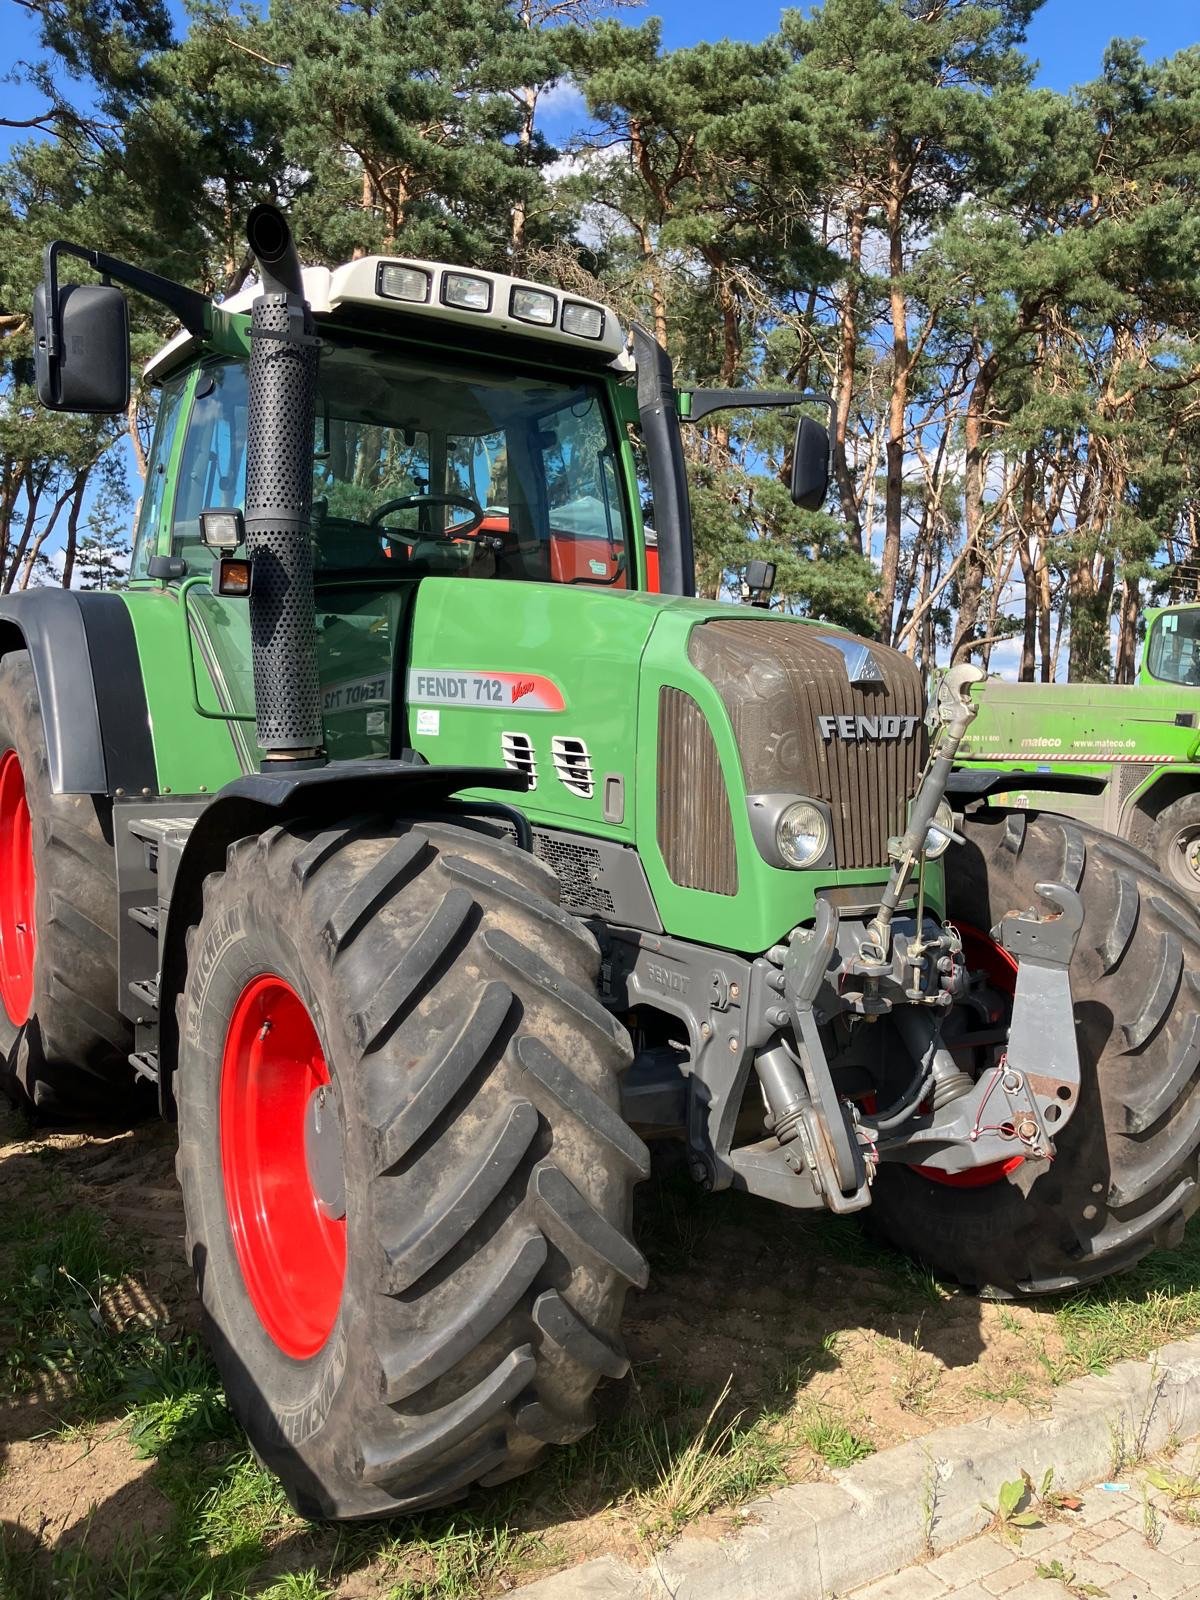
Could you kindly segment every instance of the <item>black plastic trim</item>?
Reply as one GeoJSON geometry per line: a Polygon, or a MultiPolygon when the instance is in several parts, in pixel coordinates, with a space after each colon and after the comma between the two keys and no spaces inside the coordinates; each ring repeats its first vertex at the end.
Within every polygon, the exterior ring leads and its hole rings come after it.
{"type": "Polygon", "coordinates": [[[57,589],[41,589],[0,598],[0,655],[25,648],[29,652],[40,702],[46,738],[50,786],[54,794],[107,794],[108,781],[91,657],[78,593],[57,589]]]}
{"type": "Polygon", "coordinates": [[[90,660],[103,749],[108,793],[115,795],[146,796],[157,793],[157,772],[140,659],[129,609],[117,594],[87,593],[78,596],[90,660]]]}
{"type": "Polygon", "coordinates": [[[946,796],[966,800],[978,800],[995,793],[1003,793],[1018,789],[1049,792],[1086,793],[1102,793],[1107,786],[1107,780],[1079,774],[1049,772],[1030,768],[1009,770],[979,767],[961,767],[953,770],[947,782],[946,796]]]}

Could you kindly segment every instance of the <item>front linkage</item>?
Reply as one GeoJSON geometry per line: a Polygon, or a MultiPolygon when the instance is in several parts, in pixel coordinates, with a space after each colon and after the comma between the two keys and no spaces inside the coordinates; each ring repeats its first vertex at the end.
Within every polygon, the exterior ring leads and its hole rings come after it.
{"type": "Polygon", "coordinates": [[[626,1115],[642,1127],[685,1122],[692,1172],[707,1188],[738,1187],[796,1207],[825,1207],[840,1214],[867,1206],[880,1162],[897,1162],[951,1175],[989,1168],[1017,1157],[1053,1160],[1056,1140],[1079,1103],[1080,1072],[1069,970],[1084,915],[1079,895],[1064,883],[1038,882],[1037,890],[1050,912],[1025,909],[1004,915],[990,932],[1016,966],[1016,986],[1006,1046],[995,1063],[972,1078],[951,1052],[1000,1041],[986,1030],[942,1042],[943,1024],[954,1006],[971,1001],[960,932],[950,921],[940,923],[924,910],[922,843],[944,797],[959,745],[976,711],[968,690],[978,673],[967,667],[948,675],[938,709],[941,728],[904,837],[892,842],[893,872],[875,914],[866,922],[819,900],[812,926],[795,928],[787,941],[753,962],[633,930],[613,930],[603,978],[614,1005],[651,1004],[679,1015],[690,1031],[690,1077],[680,1085],[672,1060],[652,1058],[635,1066],[625,1090],[626,1115]],[[838,1020],[891,1021],[885,1042],[912,1062],[911,1080],[891,1105],[879,1107],[863,1073],[869,1062],[856,1042],[831,1065],[826,1040],[838,1020]],[[732,1148],[750,1068],[756,1071],[765,1108],[766,1139],[732,1148]],[[918,878],[916,912],[900,913],[914,871],[918,878]]]}

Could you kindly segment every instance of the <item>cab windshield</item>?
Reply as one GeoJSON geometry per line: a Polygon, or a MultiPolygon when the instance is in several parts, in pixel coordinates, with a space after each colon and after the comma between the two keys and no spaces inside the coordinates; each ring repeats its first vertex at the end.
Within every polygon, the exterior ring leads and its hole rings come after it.
{"type": "Polygon", "coordinates": [[[1193,609],[1163,613],[1153,623],[1148,646],[1147,667],[1150,675],[1163,681],[1188,686],[1200,686],[1200,607],[1193,609]]]}
{"type": "MultiPolygon", "coordinates": [[[[630,532],[603,386],[584,380],[533,377],[416,361],[387,351],[325,343],[320,361],[313,457],[313,532],[317,574],[413,577],[449,575],[628,587],[631,568],[630,532]]],[[[207,366],[198,381],[187,429],[173,514],[173,548],[193,565],[208,557],[199,539],[199,512],[212,506],[244,505],[247,395],[247,364],[230,362],[207,366]]]]}

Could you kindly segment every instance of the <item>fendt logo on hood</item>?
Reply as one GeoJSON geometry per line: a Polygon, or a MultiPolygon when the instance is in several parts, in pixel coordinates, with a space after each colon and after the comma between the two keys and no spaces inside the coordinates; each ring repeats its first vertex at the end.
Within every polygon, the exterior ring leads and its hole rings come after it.
{"type": "Polygon", "coordinates": [[[890,741],[910,738],[921,720],[916,716],[903,716],[893,715],[873,716],[844,714],[818,716],[816,720],[823,739],[828,742],[834,738],[850,741],[890,741]]]}

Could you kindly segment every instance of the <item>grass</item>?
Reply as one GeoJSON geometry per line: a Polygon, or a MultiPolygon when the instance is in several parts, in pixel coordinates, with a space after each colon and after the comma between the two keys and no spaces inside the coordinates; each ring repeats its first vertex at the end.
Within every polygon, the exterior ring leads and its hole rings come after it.
{"type": "MultiPolygon", "coordinates": [[[[74,1207],[52,1165],[34,1157],[29,1199],[9,1208],[0,1274],[0,1378],[13,1396],[38,1395],[81,1443],[124,1429],[170,1511],[159,1531],[129,1529],[122,1543],[101,1547],[100,1519],[46,1551],[8,1534],[0,1538],[0,1596],[13,1600],[327,1600],[347,1592],[394,1600],[484,1600],[609,1543],[645,1554],[705,1516],[734,1514],[745,1502],[800,1474],[852,1466],[875,1449],[874,1389],[882,1383],[901,1414],[927,1419],[951,1366],[978,1359],[945,1343],[971,1323],[976,1303],[883,1249],[857,1221],[803,1214],[774,1229],[763,1205],[736,1194],[703,1197],[683,1172],[643,1190],[641,1240],[656,1269],[655,1293],[684,1306],[697,1273],[730,1302],[731,1317],[708,1326],[740,1327],[739,1279],[731,1270],[728,1290],[714,1261],[728,1248],[723,1229],[754,1230],[755,1271],[786,1283],[793,1301],[730,1357],[731,1381],[669,1353],[640,1361],[624,1394],[600,1401],[613,1414],[570,1449],[552,1451],[533,1475],[457,1506],[400,1523],[318,1528],[293,1515],[275,1482],[248,1454],[208,1357],[192,1338],[177,1336],[138,1288],[143,1267],[136,1243],[117,1238],[95,1211],[74,1207]],[[845,1321],[826,1315],[833,1293],[855,1297],[845,1321]],[[806,1301],[805,1284],[827,1285],[817,1314],[806,1301]]],[[[1160,1253],[1131,1274],[1069,1299],[988,1313],[1007,1339],[1005,1360],[957,1391],[986,1406],[1016,1400],[1033,1407],[1054,1385],[1200,1328],[1200,1231],[1176,1250],[1160,1253]]],[[[1186,1518],[1200,1502],[1193,1480],[1180,1475],[1170,1514],[1186,1518]]],[[[936,1517],[936,1479],[915,1486],[930,1536],[936,1517]]]]}
{"type": "Polygon", "coordinates": [[[831,1468],[846,1468],[874,1453],[874,1445],[853,1430],[843,1418],[828,1408],[817,1405],[807,1409],[801,1414],[797,1428],[798,1438],[831,1468]]]}

